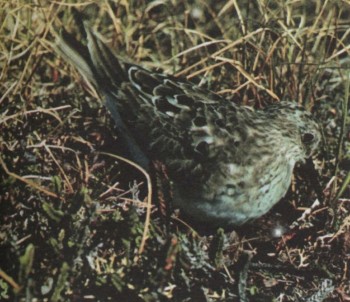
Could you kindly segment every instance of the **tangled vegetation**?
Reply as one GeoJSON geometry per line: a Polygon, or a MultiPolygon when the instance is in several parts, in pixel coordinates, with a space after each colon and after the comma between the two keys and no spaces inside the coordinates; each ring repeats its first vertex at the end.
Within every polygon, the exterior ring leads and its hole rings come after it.
{"type": "Polygon", "coordinates": [[[350,183],[349,70],[350,35],[349,26],[350,3],[346,1],[272,1],[132,0],[98,1],[0,0],[0,295],[2,301],[350,301],[350,183]],[[119,143],[113,122],[96,92],[80,75],[55,52],[54,33],[63,26],[71,32],[77,32],[70,10],[72,6],[91,16],[91,24],[119,54],[150,69],[160,70],[186,78],[223,95],[230,101],[259,108],[282,99],[294,100],[313,112],[323,128],[323,143],[319,153],[313,159],[316,171],[310,162],[297,168],[289,193],[269,214],[230,233],[220,230],[205,230],[174,212],[170,217],[162,210],[167,198],[150,198],[150,185],[156,192],[154,183],[150,184],[150,176],[123,158],[123,147],[119,143]]]}

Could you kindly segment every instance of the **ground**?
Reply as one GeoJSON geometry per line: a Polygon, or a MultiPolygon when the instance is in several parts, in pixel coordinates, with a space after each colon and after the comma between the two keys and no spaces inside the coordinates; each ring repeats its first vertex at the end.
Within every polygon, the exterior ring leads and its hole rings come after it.
{"type": "Polygon", "coordinates": [[[350,255],[350,139],[348,99],[349,91],[349,23],[350,3],[343,1],[202,1],[198,0],[158,1],[4,1],[0,5],[0,288],[0,301],[350,301],[349,263],[350,255]],[[225,96],[229,102],[260,108],[282,99],[298,102],[312,112],[323,128],[323,141],[318,153],[310,161],[296,168],[291,188],[285,198],[265,216],[236,230],[202,230],[175,212],[169,217],[161,210],[167,198],[149,198],[151,188],[155,191],[157,186],[149,180],[153,178],[125,159],[111,118],[94,89],[68,64],[55,52],[54,35],[62,26],[77,33],[70,7],[84,10],[90,17],[91,24],[111,47],[121,55],[150,69],[159,70],[188,79],[225,96]]]}

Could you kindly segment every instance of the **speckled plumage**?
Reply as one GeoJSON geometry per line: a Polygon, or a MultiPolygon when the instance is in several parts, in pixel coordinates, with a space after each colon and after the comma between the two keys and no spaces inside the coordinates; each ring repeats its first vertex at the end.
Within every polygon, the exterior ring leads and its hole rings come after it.
{"type": "Polygon", "coordinates": [[[76,66],[83,75],[97,87],[123,135],[134,160],[146,168],[151,160],[161,161],[165,166],[173,187],[174,203],[189,215],[198,221],[220,226],[239,225],[264,214],[285,195],[289,187],[295,162],[303,161],[317,146],[320,140],[319,128],[308,112],[293,103],[283,102],[269,106],[264,110],[255,110],[229,102],[216,94],[186,81],[162,74],[151,72],[137,65],[128,63],[114,55],[110,49],[85,25],[87,47],[72,41],[71,37],[64,33],[57,40],[60,53],[76,66]]]}

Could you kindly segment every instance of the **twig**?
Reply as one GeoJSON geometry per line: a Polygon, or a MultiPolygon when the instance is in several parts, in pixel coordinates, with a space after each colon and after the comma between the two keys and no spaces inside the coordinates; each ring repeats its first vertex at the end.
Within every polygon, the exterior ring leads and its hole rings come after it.
{"type": "Polygon", "coordinates": [[[54,193],[39,185],[32,181],[18,175],[14,173],[9,171],[6,165],[1,156],[0,157],[0,164],[4,170],[6,174],[7,174],[12,177],[23,182],[32,187],[44,193],[49,196],[56,198],[59,198],[57,194],[54,193]]]}
{"type": "Polygon", "coordinates": [[[147,208],[145,221],[143,234],[142,238],[138,252],[139,256],[138,254],[134,259],[136,263],[138,261],[139,257],[143,252],[145,247],[145,245],[149,231],[150,219],[151,212],[152,198],[152,186],[151,179],[149,175],[146,171],[145,169],[133,162],[123,157],[114,154],[103,152],[98,152],[98,154],[101,154],[109,156],[117,159],[127,163],[128,164],[134,167],[142,173],[145,177],[147,181],[148,194],[147,197],[147,208]]]}

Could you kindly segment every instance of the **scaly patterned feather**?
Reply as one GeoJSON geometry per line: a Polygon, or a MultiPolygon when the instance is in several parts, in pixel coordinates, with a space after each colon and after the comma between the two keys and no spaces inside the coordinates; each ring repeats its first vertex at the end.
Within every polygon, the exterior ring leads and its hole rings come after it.
{"type": "Polygon", "coordinates": [[[312,119],[311,114],[293,103],[282,102],[257,111],[247,107],[239,106],[225,100],[215,93],[199,87],[190,82],[160,73],[155,73],[121,59],[110,50],[84,22],[87,44],[86,48],[64,30],[57,40],[58,48],[61,54],[80,70],[86,79],[93,83],[104,98],[107,106],[113,117],[130,151],[132,159],[144,167],[148,167],[149,160],[160,160],[165,166],[173,185],[175,204],[188,214],[197,220],[214,225],[239,225],[264,214],[284,196],[290,184],[293,169],[296,162],[302,161],[316,149],[321,137],[317,123],[312,119]]]}

